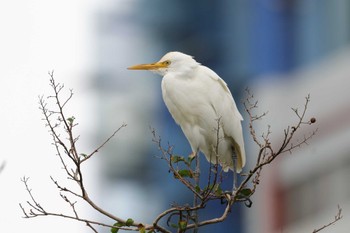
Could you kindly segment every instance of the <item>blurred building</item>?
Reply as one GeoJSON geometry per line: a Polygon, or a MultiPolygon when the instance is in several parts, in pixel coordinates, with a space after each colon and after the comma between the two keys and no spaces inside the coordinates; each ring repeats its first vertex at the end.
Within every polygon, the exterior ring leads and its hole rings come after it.
{"type": "MultiPolygon", "coordinates": [[[[166,146],[168,142],[175,147],[175,153],[185,155],[190,153],[190,148],[184,136],[167,111],[161,98],[160,83],[161,79],[150,73],[126,71],[126,67],[135,64],[155,61],[168,51],[178,50],[195,56],[196,60],[216,71],[228,84],[240,109],[245,87],[250,87],[271,112],[280,106],[285,107],[283,111],[278,111],[284,116],[273,119],[274,139],[278,139],[278,130],[284,127],[293,113],[288,108],[303,103],[303,97],[310,92],[312,99],[309,111],[316,117],[322,134],[324,107],[335,107],[334,103],[346,105],[346,94],[338,99],[336,87],[327,91],[328,86],[341,82],[346,86],[347,80],[339,73],[332,75],[337,70],[341,60],[347,59],[345,55],[326,60],[335,51],[340,51],[350,41],[350,2],[342,0],[284,0],[220,1],[216,2],[206,1],[111,1],[102,2],[95,14],[96,23],[95,52],[96,66],[92,84],[96,91],[97,98],[96,109],[98,120],[99,141],[106,137],[124,122],[128,124],[127,128],[117,135],[116,142],[108,145],[103,152],[100,165],[101,177],[100,197],[107,207],[128,217],[135,216],[135,220],[152,218],[174,201],[181,203],[191,202],[192,196],[180,191],[185,190],[168,175],[165,162],[153,157],[158,154],[155,145],[151,141],[149,126],[156,128],[166,146]]],[[[331,167],[324,173],[322,168],[307,169],[313,160],[321,161],[318,157],[328,157],[308,151],[318,143],[326,145],[320,138],[310,142],[313,146],[299,152],[309,153],[316,157],[309,156],[299,163],[297,159],[293,162],[280,161],[273,171],[273,178],[277,174],[280,179],[269,179],[266,186],[261,185],[261,189],[257,195],[262,196],[263,201],[255,200],[252,208],[245,211],[249,223],[243,219],[243,209],[239,205],[224,223],[203,228],[202,232],[247,232],[262,232],[260,226],[264,223],[266,232],[271,232],[282,227],[292,229],[301,225],[305,215],[316,210],[304,204],[307,200],[302,199],[301,190],[312,193],[311,183],[320,182],[316,189],[323,187],[322,180],[333,176],[331,167]],[[297,209],[292,209],[296,201],[292,202],[286,200],[302,200],[301,207],[309,208],[300,214],[297,209]],[[269,187],[279,193],[277,201],[268,194],[269,187]],[[311,175],[293,177],[308,171],[311,175]],[[300,164],[307,165],[305,169],[300,164]]],[[[254,146],[247,143],[248,156],[254,155],[254,146]]],[[[209,214],[220,213],[220,209],[214,207],[209,209],[209,214]]],[[[332,217],[336,210],[336,204],[333,209],[321,207],[330,211],[332,217]]],[[[331,130],[339,126],[333,126],[330,120],[326,123],[331,130]]],[[[339,131],[335,130],[331,133],[339,136],[339,131]]],[[[246,141],[250,140],[247,130],[246,141]]],[[[328,136],[321,136],[326,142],[328,136]]],[[[329,154],[323,148],[321,153],[329,154]]],[[[342,193],[344,199],[346,194],[342,193]]]]}
{"type": "MultiPolygon", "coordinates": [[[[289,125],[295,124],[299,120],[291,109],[298,107],[299,112],[303,110],[306,95],[311,94],[311,101],[307,109],[306,122],[313,116],[318,120],[312,126],[304,125],[300,133],[296,135],[293,141],[294,144],[302,140],[314,130],[318,128],[316,135],[305,145],[294,150],[292,154],[287,153],[278,159],[276,163],[266,168],[263,174],[261,183],[254,201],[255,209],[246,211],[247,217],[246,221],[257,224],[247,224],[249,232],[311,232],[315,229],[324,225],[333,220],[337,212],[338,204],[343,210],[344,219],[323,232],[347,232],[350,226],[349,222],[345,220],[349,215],[350,199],[350,187],[348,183],[350,176],[350,94],[349,90],[350,84],[350,46],[312,66],[282,77],[275,76],[255,85],[253,91],[260,104],[259,109],[269,111],[266,120],[257,122],[258,135],[266,130],[267,125],[271,125],[272,134],[271,139],[273,147],[277,148],[283,137],[283,130],[289,125]]],[[[250,154],[254,156],[255,151],[251,150],[250,154]]]]}
{"type": "MultiPolygon", "coordinates": [[[[290,1],[291,5],[290,29],[288,46],[292,47],[290,59],[284,59],[289,63],[287,72],[263,72],[249,85],[259,102],[259,111],[270,111],[265,120],[257,122],[258,135],[267,130],[267,125],[271,125],[272,133],[271,137],[274,147],[278,147],[282,137],[284,129],[298,120],[291,108],[298,107],[301,111],[307,94],[311,94],[311,101],[307,111],[306,120],[314,116],[317,120],[315,126],[303,127],[302,131],[295,139],[300,141],[317,127],[317,134],[310,140],[309,144],[295,149],[292,154],[287,154],[265,169],[258,191],[253,199],[253,208],[245,210],[246,216],[245,220],[247,232],[264,232],[268,233],[279,232],[311,232],[333,220],[338,211],[337,204],[343,209],[344,219],[322,232],[347,232],[350,227],[346,219],[349,217],[350,189],[348,182],[350,175],[350,148],[349,144],[350,132],[350,94],[348,90],[350,86],[350,50],[349,46],[350,30],[350,3],[346,1],[290,1]]],[[[252,142],[249,147],[251,163],[255,160],[256,148],[252,142]]]]}

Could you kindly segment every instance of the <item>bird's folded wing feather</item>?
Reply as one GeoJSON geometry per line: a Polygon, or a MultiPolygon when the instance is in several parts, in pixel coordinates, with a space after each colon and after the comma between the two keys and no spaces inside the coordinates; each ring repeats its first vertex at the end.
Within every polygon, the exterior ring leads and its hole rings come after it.
{"type": "Polygon", "coordinates": [[[225,81],[218,76],[215,72],[208,68],[204,66],[202,66],[203,71],[211,78],[216,81],[219,85],[218,92],[223,92],[227,93],[224,96],[218,95],[215,96],[219,96],[211,101],[215,102],[211,105],[215,106],[217,114],[221,115],[221,122],[223,125],[223,129],[224,133],[227,137],[231,137],[239,147],[240,165],[244,167],[245,161],[245,153],[244,142],[243,138],[241,121],[243,121],[243,117],[238,110],[236,104],[228,87],[225,81]]]}

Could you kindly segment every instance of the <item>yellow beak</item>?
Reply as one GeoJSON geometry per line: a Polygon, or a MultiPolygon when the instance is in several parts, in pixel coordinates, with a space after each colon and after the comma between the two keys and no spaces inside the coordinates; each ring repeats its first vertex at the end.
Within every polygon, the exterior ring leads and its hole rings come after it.
{"type": "Polygon", "coordinates": [[[156,70],[161,68],[165,68],[169,65],[167,63],[161,62],[155,62],[157,63],[145,64],[141,64],[132,66],[127,68],[127,69],[132,70],[156,70]]]}

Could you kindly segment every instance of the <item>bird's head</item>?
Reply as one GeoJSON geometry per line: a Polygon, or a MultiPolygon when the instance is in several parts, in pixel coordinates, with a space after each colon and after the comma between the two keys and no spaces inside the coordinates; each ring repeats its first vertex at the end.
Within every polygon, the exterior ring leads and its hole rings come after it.
{"type": "Polygon", "coordinates": [[[195,67],[199,65],[199,63],[194,60],[193,57],[180,52],[169,52],[161,58],[158,62],[147,64],[142,64],[129,67],[128,68],[128,69],[133,70],[149,70],[159,74],[163,76],[171,72],[174,73],[178,73],[178,74],[191,72],[195,67]]]}

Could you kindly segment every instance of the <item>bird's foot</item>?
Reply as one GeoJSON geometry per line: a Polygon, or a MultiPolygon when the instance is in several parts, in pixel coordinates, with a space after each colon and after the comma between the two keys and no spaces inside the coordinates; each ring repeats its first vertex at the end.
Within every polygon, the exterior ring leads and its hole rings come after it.
{"type": "Polygon", "coordinates": [[[198,159],[198,153],[194,152],[192,152],[192,153],[188,155],[188,160],[189,158],[190,163],[193,163],[191,162],[198,159]]]}
{"type": "Polygon", "coordinates": [[[233,160],[233,182],[232,193],[236,193],[235,192],[237,189],[238,178],[237,175],[237,170],[236,166],[237,162],[237,156],[234,154],[232,158],[233,160]]]}
{"type": "Polygon", "coordinates": [[[192,152],[189,156],[188,154],[188,158],[190,158],[192,160],[196,157],[198,153],[194,152],[192,152]]]}

